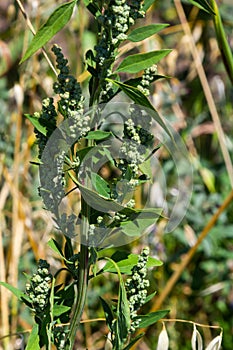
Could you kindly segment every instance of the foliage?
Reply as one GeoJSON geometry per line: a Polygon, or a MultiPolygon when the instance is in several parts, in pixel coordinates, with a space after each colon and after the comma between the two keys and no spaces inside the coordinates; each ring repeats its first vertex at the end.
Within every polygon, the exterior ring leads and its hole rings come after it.
{"type": "MultiPolygon", "coordinates": [[[[221,336],[211,328],[199,334],[195,325],[192,332],[183,322],[169,328],[167,320],[168,337],[163,329],[159,335],[151,325],[167,315],[170,308],[171,317],[198,320],[203,323],[220,324],[223,328],[223,348],[231,350],[231,326],[232,222],[231,205],[224,213],[198,250],[162,307],[162,311],[153,311],[153,304],[162,293],[177,264],[197,240],[196,234],[201,231],[229,193],[230,187],[226,166],[219,149],[219,141],[215,134],[209,111],[182,32],[178,30],[179,24],[173,5],[168,2],[144,1],[143,9],[138,12],[126,8],[124,13],[130,12],[127,30],[121,27],[113,8],[105,4],[105,14],[113,19],[112,25],[104,20],[100,1],[60,2],[60,6],[51,0],[40,4],[40,12],[28,5],[29,16],[33,22],[42,24],[26,50],[24,46],[28,38],[23,39],[24,26],[17,9],[11,7],[4,21],[9,27],[2,31],[1,48],[5,41],[9,51],[4,51],[0,71],[5,76],[0,80],[1,98],[1,180],[0,207],[4,209],[0,236],[1,296],[1,336],[18,333],[26,329],[32,329],[25,349],[38,349],[44,345],[49,349],[54,343],[57,348],[72,348],[73,341],[78,348],[101,349],[105,346],[116,349],[133,349],[139,340],[143,349],[165,348],[169,342],[172,349],[178,349],[199,348],[203,338],[208,349],[221,344],[221,336]],[[160,209],[162,184],[158,182],[158,169],[148,167],[145,160],[157,151],[162,161],[162,167],[170,192],[166,195],[171,199],[175,191],[175,169],[162,145],[154,144],[153,132],[144,125],[140,129],[134,115],[142,110],[153,111],[152,122],[156,122],[171,137],[169,125],[159,115],[165,115],[179,131],[188,148],[194,167],[194,181],[192,202],[184,220],[172,234],[163,234],[167,212],[160,209]],[[125,119],[126,128],[122,130],[113,125],[104,123],[100,117],[103,109],[94,109],[101,103],[107,104],[119,99],[130,100],[141,106],[132,110],[133,125],[125,119]],[[141,290],[148,293],[137,315],[133,314],[129,281],[137,273],[145,246],[150,246],[151,255],[146,263],[147,275],[141,279],[150,281],[150,285],[141,290]],[[140,162],[135,162],[132,156],[125,159],[124,151],[116,161],[108,147],[115,139],[121,146],[127,139],[137,143],[138,137],[141,143],[147,140],[146,149],[134,148],[140,162]],[[58,42],[63,49],[53,45],[59,73],[52,89],[52,74],[38,50],[49,42],[58,42]],[[46,146],[57,125],[70,139],[71,147],[64,146],[64,139],[57,133],[58,147],[52,154],[57,156],[59,151],[65,151],[61,158],[45,160],[46,146]],[[38,279],[40,293],[40,283],[49,290],[45,307],[36,302],[34,278],[41,275],[40,264],[48,264],[47,287],[38,279]],[[38,186],[38,166],[41,183],[40,191],[45,207],[52,212],[56,225],[56,232],[41,206],[36,190],[38,186]],[[123,247],[124,251],[111,247],[111,235],[125,236],[122,245],[136,238],[141,240],[123,247]],[[64,199],[70,201],[72,208],[79,206],[75,215],[61,211],[60,206],[64,199]],[[68,129],[78,125],[82,114],[92,117],[75,130],[76,139],[68,129]],[[9,296],[2,287],[9,289],[20,302],[13,300],[9,309],[9,296]],[[150,196],[152,209],[142,209],[146,196],[150,196]],[[26,289],[21,275],[25,270],[29,284],[26,289]],[[105,163],[100,172],[87,170],[97,169],[103,158],[105,163]],[[25,53],[18,69],[19,56],[22,46],[25,53]],[[76,238],[80,228],[77,222],[81,218],[82,238],[76,238]],[[105,322],[108,327],[108,338],[96,339],[106,333],[105,322]],[[55,178],[60,181],[56,188],[50,185],[55,178]],[[151,231],[145,236],[140,236],[149,225],[151,231]],[[70,69],[62,51],[69,55],[70,69]],[[156,62],[159,72],[149,70],[156,62]],[[37,146],[34,145],[33,127],[37,138],[37,146]],[[145,19],[140,18],[144,11],[149,11],[145,19]],[[85,302],[89,307],[88,311],[83,309],[85,302]],[[43,108],[38,112],[41,99],[43,108]],[[154,34],[163,29],[159,36],[154,34]],[[30,159],[34,165],[28,166],[30,159]],[[22,307],[22,301],[28,308],[22,307]]],[[[224,130],[231,130],[233,125],[231,106],[232,89],[228,80],[231,76],[231,49],[226,40],[226,34],[232,25],[229,14],[233,6],[215,8],[215,1],[186,1],[184,8],[195,35],[199,30],[198,45],[204,58],[202,63],[214,95],[214,99],[224,130]],[[221,49],[225,70],[215,46],[215,37],[221,49]],[[200,11],[189,4],[201,5],[200,11]]],[[[232,153],[232,134],[226,133],[228,151],[232,153]]],[[[4,348],[8,348],[10,338],[2,338],[4,348]]],[[[144,124],[152,123],[148,117],[144,124]]]]}

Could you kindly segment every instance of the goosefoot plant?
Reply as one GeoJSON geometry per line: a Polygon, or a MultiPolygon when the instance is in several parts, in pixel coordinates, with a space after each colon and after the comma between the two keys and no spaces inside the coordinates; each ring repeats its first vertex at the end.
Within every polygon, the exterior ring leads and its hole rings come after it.
{"type": "MultiPolygon", "coordinates": [[[[140,255],[123,253],[117,250],[111,257],[105,257],[106,264],[100,269],[98,264],[99,254],[104,248],[123,245],[139,237],[146,229],[157,221],[162,213],[160,209],[145,209],[135,208],[134,192],[137,187],[150,180],[149,162],[151,156],[159,147],[153,134],[150,130],[153,120],[170,133],[147,98],[149,94],[149,84],[162,77],[157,74],[157,62],[171,51],[163,50],[139,54],[129,55],[118,64],[119,46],[126,40],[133,42],[140,41],[156,33],[167,25],[155,24],[131,30],[137,19],[144,17],[152,1],[100,0],[83,2],[94,17],[98,28],[97,45],[86,53],[85,66],[90,75],[89,86],[89,96],[84,96],[80,84],[70,72],[67,59],[63,57],[62,49],[56,45],[51,48],[56,58],[57,78],[53,85],[55,96],[44,98],[40,112],[26,116],[34,126],[39,151],[37,164],[40,172],[40,182],[39,193],[47,210],[52,214],[56,227],[63,235],[65,242],[63,246],[53,238],[48,244],[61,258],[62,268],[52,275],[47,261],[39,260],[37,271],[29,280],[24,293],[5,283],[1,284],[9,289],[33,311],[35,322],[27,343],[27,349],[53,348],[70,350],[75,347],[76,334],[79,327],[86,299],[89,280],[102,273],[108,272],[118,274],[119,284],[118,298],[111,303],[100,297],[109,331],[106,347],[117,350],[130,349],[144,334],[135,335],[136,330],[149,326],[167,314],[167,310],[150,313],[146,315],[138,315],[138,310],[156,294],[146,295],[149,284],[147,277],[147,268],[161,265],[161,262],[149,256],[149,248],[144,248],[140,255]],[[72,209],[72,205],[67,207],[69,196],[74,190],[80,202],[80,209],[77,214],[72,209]],[[118,95],[121,90],[131,99],[131,103],[121,104],[111,103],[112,99],[118,95]],[[55,280],[64,269],[70,276],[69,283],[60,285],[55,280]],[[114,176],[104,179],[101,175],[101,169],[105,165],[114,176]],[[122,83],[121,72],[135,75],[122,83]],[[122,278],[124,274],[129,275],[127,279],[122,278]],[[76,250],[77,242],[80,248],[76,250]]],[[[67,23],[78,1],[71,1],[58,7],[36,34],[24,56],[22,62],[27,59],[40,48],[58,31],[67,23]]]]}

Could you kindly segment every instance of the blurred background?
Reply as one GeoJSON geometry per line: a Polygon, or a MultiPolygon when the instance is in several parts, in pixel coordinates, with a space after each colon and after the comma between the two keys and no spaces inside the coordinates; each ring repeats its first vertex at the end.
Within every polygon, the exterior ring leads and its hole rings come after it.
{"type": "MultiPolygon", "coordinates": [[[[209,14],[193,6],[187,1],[181,2],[168,0],[157,1],[150,9],[146,17],[136,26],[154,23],[166,23],[170,25],[161,32],[138,44],[126,43],[121,52],[143,52],[159,49],[173,49],[172,53],[158,64],[158,73],[171,77],[154,82],[151,91],[151,101],[161,114],[168,119],[181,136],[187,147],[193,167],[193,186],[191,202],[184,219],[172,233],[164,234],[162,222],[157,230],[128,246],[122,247],[123,250],[139,252],[144,245],[150,245],[152,255],[163,261],[163,266],[149,272],[150,290],[162,295],[168,281],[185,255],[195,243],[199,234],[231,191],[233,182],[232,164],[233,158],[233,88],[224,67],[216,40],[213,22],[209,14]],[[223,130],[223,138],[219,137],[209,106],[211,102],[205,95],[206,89],[211,92],[216,113],[223,130]],[[231,160],[225,160],[220,149],[224,141],[231,160]],[[207,83],[201,85],[200,74],[204,73],[197,70],[198,63],[203,68],[207,83]],[[191,43],[200,57],[201,63],[197,62],[191,43]],[[184,32],[186,19],[192,33],[184,32]],[[186,15],[181,18],[181,8],[186,15]]],[[[32,36],[15,0],[0,0],[0,279],[24,290],[27,278],[23,275],[35,272],[38,258],[47,259],[53,271],[60,266],[59,260],[47,245],[47,241],[55,235],[62,240],[62,236],[55,230],[38,194],[39,177],[37,167],[29,162],[37,159],[37,150],[33,128],[23,114],[32,113],[41,109],[41,102],[44,97],[53,95],[52,86],[55,76],[40,51],[20,66],[19,62],[32,36]]],[[[209,325],[218,325],[224,328],[223,350],[231,350],[233,341],[233,205],[232,202],[219,218],[176,283],[163,302],[159,309],[171,309],[168,317],[189,320],[209,325]]],[[[96,44],[96,28],[92,17],[81,2],[68,25],[45,46],[50,57],[52,43],[58,43],[69,60],[72,73],[77,77],[86,93],[89,76],[84,64],[84,53],[96,44]]],[[[32,328],[33,318],[26,308],[18,303],[6,289],[0,288],[0,349],[10,349],[9,339],[13,349],[22,349],[24,333],[32,328]],[[22,331],[22,335],[12,335],[22,331]]],[[[91,283],[84,319],[103,317],[98,295],[114,298],[117,282],[115,275],[99,276],[91,283]]],[[[79,334],[79,349],[103,349],[107,330],[103,322],[84,323],[79,334]]],[[[45,22],[54,9],[65,1],[47,0],[24,0],[23,4],[35,29],[45,22]]],[[[174,322],[167,325],[171,350],[189,349],[193,325],[174,322]]],[[[218,4],[231,49],[233,49],[233,4],[231,0],[223,0],[218,4]]],[[[149,329],[144,339],[136,348],[141,350],[156,349],[157,338],[162,324],[157,324],[149,329]]],[[[175,173],[172,162],[165,152],[160,155],[167,183],[172,190],[175,173]]],[[[208,343],[218,332],[204,327],[201,332],[208,343]]],[[[155,184],[151,189],[150,196],[158,198],[161,192],[155,184]]],[[[144,311],[148,311],[154,307],[155,297],[144,311]]]]}

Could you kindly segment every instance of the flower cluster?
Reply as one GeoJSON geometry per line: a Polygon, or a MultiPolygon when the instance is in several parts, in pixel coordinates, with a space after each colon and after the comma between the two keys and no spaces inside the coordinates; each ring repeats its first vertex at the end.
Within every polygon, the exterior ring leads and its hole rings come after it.
{"type": "Polygon", "coordinates": [[[49,265],[46,260],[44,260],[40,259],[38,265],[37,273],[33,274],[33,275],[30,281],[31,282],[26,285],[26,292],[30,299],[36,313],[42,313],[48,304],[49,302],[49,298],[51,286],[52,276],[49,272],[49,265]]]}
{"type": "Polygon", "coordinates": [[[154,65],[146,69],[145,70],[142,76],[142,79],[140,83],[137,87],[141,92],[147,96],[151,95],[150,94],[149,86],[154,79],[155,75],[157,75],[157,65],[154,65]]]}
{"type": "Polygon", "coordinates": [[[70,72],[68,65],[68,60],[64,58],[61,48],[55,45],[51,48],[56,57],[57,67],[60,72],[58,76],[58,82],[55,82],[53,86],[55,93],[59,94],[61,99],[60,102],[61,109],[66,113],[69,113],[69,109],[73,111],[79,109],[80,103],[83,99],[80,85],[77,81],[73,76],[69,74],[70,72]]]}
{"type": "Polygon", "coordinates": [[[146,289],[149,285],[149,281],[146,277],[147,273],[146,263],[147,264],[149,253],[149,248],[144,248],[138,259],[138,263],[134,266],[132,270],[132,277],[127,279],[125,285],[127,293],[127,297],[129,302],[130,313],[131,317],[131,325],[130,332],[133,333],[139,324],[140,320],[137,316],[137,311],[145,302],[147,294],[147,289],[146,289]]]}
{"type": "Polygon", "coordinates": [[[46,145],[48,139],[56,128],[56,123],[57,113],[54,104],[53,98],[47,98],[42,101],[42,109],[40,113],[36,112],[34,113],[34,117],[38,118],[39,123],[44,127],[45,127],[47,132],[46,136],[40,132],[35,128],[35,132],[39,149],[39,154],[38,156],[40,160],[43,151],[46,145]]]}
{"type": "Polygon", "coordinates": [[[137,128],[134,123],[132,119],[128,119],[125,123],[124,128],[124,133],[123,142],[120,148],[119,156],[120,156],[119,166],[122,171],[126,170],[127,166],[129,166],[131,170],[133,175],[137,175],[138,169],[138,165],[142,163],[144,160],[144,151],[142,147],[140,147],[141,143],[140,136],[137,131],[137,128]]]}
{"type": "Polygon", "coordinates": [[[102,13],[97,18],[97,20],[102,28],[103,28],[99,34],[99,39],[98,43],[95,47],[96,55],[95,60],[98,67],[100,84],[102,88],[101,98],[104,103],[114,94],[112,84],[105,81],[106,78],[111,76],[112,72],[111,66],[114,62],[117,51],[116,50],[122,41],[127,40],[127,33],[131,25],[134,24],[136,19],[144,16],[145,14],[142,8],[142,1],[111,0],[102,8],[102,13]]]}
{"type": "Polygon", "coordinates": [[[65,332],[63,327],[55,327],[53,333],[54,339],[54,343],[57,348],[58,349],[60,350],[65,349],[66,343],[66,332],[65,332]]]}
{"type": "Polygon", "coordinates": [[[52,150],[52,144],[50,148],[51,156],[49,158],[43,157],[43,166],[40,166],[40,173],[41,185],[39,188],[39,193],[42,198],[47,209],[48,209],[57,216],[58,211],[58,207],[61,201],[64,197],[64,188],[65,182],[64,171],[63,166],[66,153],[64,150],[52,150]]]}

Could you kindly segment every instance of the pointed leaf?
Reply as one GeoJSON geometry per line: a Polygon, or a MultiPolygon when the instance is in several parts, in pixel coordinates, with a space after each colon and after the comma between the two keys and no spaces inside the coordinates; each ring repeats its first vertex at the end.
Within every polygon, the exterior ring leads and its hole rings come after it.
{"type": "Polygon", "coordinates": [[[114,318],[114,317],[111,307],[109,305],[103,298],[99,297],[105,314],[106,322],[110,330],[112,330],[112,325],[114,318]]]}
{"type": "Polygon", "coordinates": [[[125,58],[120,64],[115,72],[115,73],[122,72],[133,73],[137,73],[147,68],[148,68],[157,63],[163,58],[171,52],[173,50],[165,49],[163,50],[158,50],[145,53],[143,53],[131,55],[125,58]]]}
{"type": "Polygon", "coordinates": [[[131,349],[136,342],[141,338],[143,337],[145,333],[142,333],[136,336],[136,337],[131,340],[131,342],[122,350],[127,350],[131,349]]]}
{"type": "Polygon", "coordinates": [[[111,79],[105,79],[120,87],[121,90],[138,105],[145,107],[153,111],[151,114],[151,116],[167,133],[172,139],[173,137],[171,133],[160,116],[159,115],[145,95],[137,88],[111,79]]]}
{"type": "Polygon", "coordinates": [[[16,288],[9,284],[5,282],[0,282],[0,286],[3,286],[13,293],[20,301],[21,299],[21,298],[26,296],[25,293],[16,288]]]}
{"type": "Polygon", "coordinates": [[[63,305],[58,305],[56,304],[53,306],[52,313],[54,317],[59,317],[61,315],[65,313],[71,309],[71,307],[63,305]]]}
{"type": "Polygon", "coordinates": [[[208,13],[212,15],[216,15],[215,14],[214,10],[208,2],[207,0],[188,0],[189,2],[195,6],[196,6],[202,10],[203,10],[208,13]]]}
{"type": "Polygon", "coordinates": [[[34,324],[28,340],[28,342],[25,350],[40,350],[39,339],[39,334],[38,336],[39,329],[38,324],[34,324]]]}
{"type": "Polygon", "coordinates": [[[150,326],[155,323],[162,318],[166,316],[169,311],[170,310],[160,310],[158,311],[149,313],[145,315],[140,315],[135,319],[139,319],[139,328],[145,328],[150,326]]]}
{"type": "Polygon", "coordinates": [[[169,346],[169,340],[165,325],[163,322],[163,328],[160,334],[158,339],[157,350],[168,350],[169,346]]]}
{"type": "Polygon", "coordinates": [[[145,13],[154,2],[155,4],[155,0],[145,0],[143,6],[143,11],[145,11],[145,13]]]}
{"type": "Polygon", "coordinates": [[[29,114],[25,114],[25,117],[30,121],[37,131],[38,131],[45,136],[47,135],[47,131],[46,127],[41,125],[39,120],[40,119],[36,117],[29,114]]]}
{"type": "Polygon", "coordinates": [[[91,173],[91,180],[94,187],[99,194],[107,198],[110,198],[110,188],[108,184],[102,177],[95,173],[91,173]]]}
{"type": "MultiPolygon", "coordinates": [[[[127,258],[128,259],[121,260],[116,262],[117,265],[120,270],[121,273],[126,274],[131,274],[132,271],[131,271],[133,267],[137,264],[138,260],[138,255],[136,254],[129,254],[127,258]]],[[[151,257],[148,257],[148,259],[146,267],[149,268],[162,265],[162,263],[161,261],[151,257]]],[[[105,266],[103,268],[103,272],[108,272],[115,273],[116,271],[115,267],[114,266],[111,262],[107,262],[105,266]]],[[[113,260],[115,260],[114,254],[112,257],[113,260]]]]}
{"type": "Polygon", "coordinates": [[[145,300],[145,304],[151,300],[152,298],[153,300],[153,298],[157,293],[157,291],[154,292],[147,296],[145,300]]]}
{"type": "Polygon", "coordinates": [[[128,36],[127,39],[133,42],[137,42],[145,39],[155,34],[169,25],[170,24],[153,24],[134,29],[128,36]]]}
{"type": "Polygon", "coordinates": [[[191,342],[192,348],[192,350],[202,350],[203,348],[203,343],[201,335],[197,329],[195,324],[193,324],[194,326],[191,342]]]}
{"type": "Polygon", "coordinates": [[[96,130],[94,131],[90,131],[85,138],[91,140],[103,140],[108,138],[108,137],[112,136],[112,133],[110,132],[108,132],[100,130],[96,130]]]}
{"type": "Polygon", "coordinates": [[[21,60],[20,63],[24,62],[26,60],[31,56],[39,49],[45,45],[55,34],[65,26],[71,17],[75,5],[78,0],[73,0],[58,7],[50,16],[46,22],[38,31],[32,40],[25,54],[21,60]]]}
{"type": "Polygon", "coordinates": [[[100,195],[87,187],[83,186],[73,175],[71,172],[68,172],[70,177],[73,181],[79,188],[84,200],[93,208],[99,211],[104,212],[108,212],[112,211],[116,212],[121,211],[124,207],[115,201],[108,198],[106,198],[100,195]]]}
{"type": "Polygon", "coordinates": [[[207,350],[219,350],[221,347],[222,338],[222,334],[218,336],[213,339],[209,344],[206,349],[207,350]]]}
{"type": "Polygon", "coordinates": [[[118,332],[120,340],[120,343],[124,343],[128,335],[130,326],[130,314],[129,303],[127,299],[127,295],[124,283],[122,279],[120,280],[119,291],[118,301],[117,314],[117,324],[118,332]]]}

